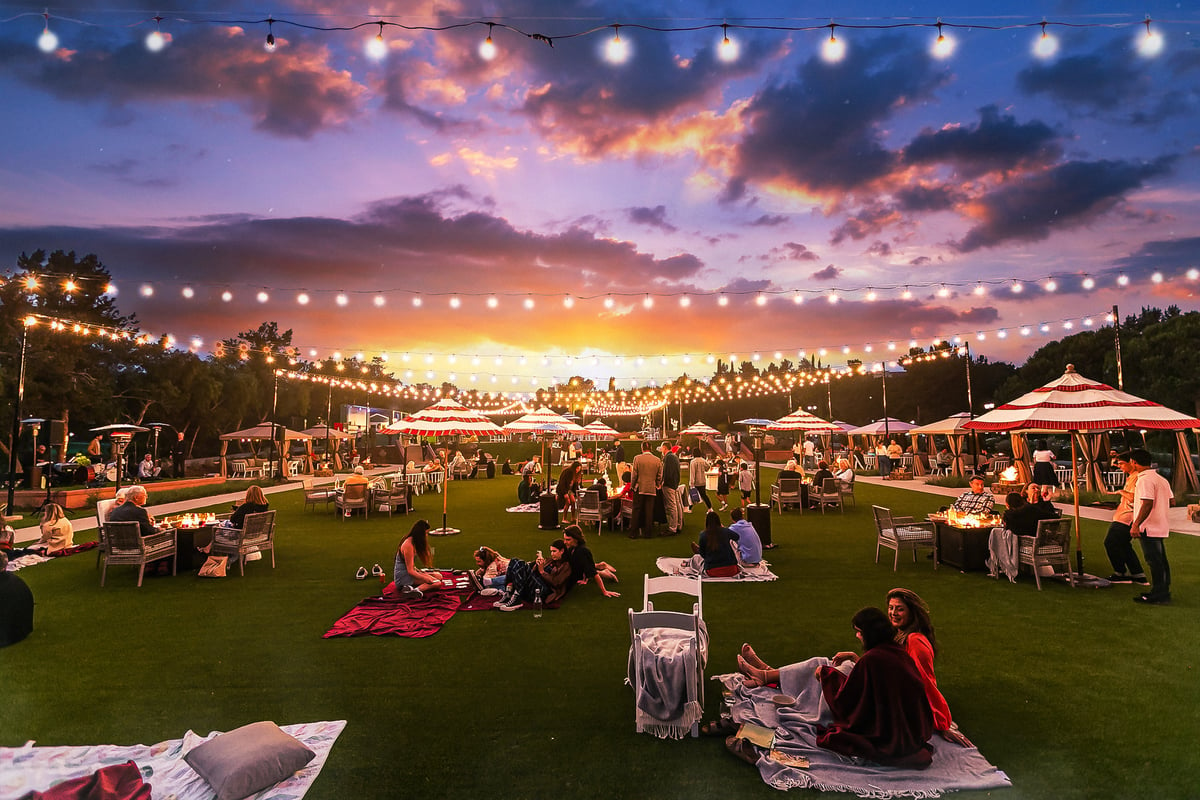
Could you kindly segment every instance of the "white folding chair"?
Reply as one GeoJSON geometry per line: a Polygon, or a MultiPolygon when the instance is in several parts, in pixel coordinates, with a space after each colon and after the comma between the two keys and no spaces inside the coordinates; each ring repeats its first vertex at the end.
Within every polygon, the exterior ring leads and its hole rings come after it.
{"type": "Polygon", "coordinates": [[[637,709],[637,698],[647,675],[647,663],[658,656],[651,648],[651,641],[660,642],[671,637],[683,637],[689,655],[685,664],[689,674],[683,708],[699,708],[690,725],[691,737],[699,737],[699,720],[704,704],[704,667],[706,660],[706,642],[702,642],[702,621],[697,612],[689,613],[666,611],[636,611],[629,609],[631,644],[630,679],[635,691],[635,730],[640,733],[659,721],[637,709]]]}
{"type": "Polygon", "coordinates": [[[699,619],[703,620],[702,605],[702,582],[699,576],[693,577],[677,576],[673,575],[652,577],[647,574],[644,578],[644,592],[643,611],[655,611],[652,596],[668,593],[674,593],[688,595],[695,598],[693,605],[693,612],[699,619]]]}

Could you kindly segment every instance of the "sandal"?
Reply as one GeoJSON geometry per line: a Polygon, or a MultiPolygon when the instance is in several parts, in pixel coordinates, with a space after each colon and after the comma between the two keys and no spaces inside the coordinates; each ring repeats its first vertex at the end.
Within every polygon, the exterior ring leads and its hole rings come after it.
{"type": "Polygon", "coordinates": [[[733,755],[751,765],[756,766],[758,759],[758,754],[754,748],[748,740],[731,736],[725,739],[725,746],[733,755]]]}
{"type": "Polygon", "coordinates": [[[708,722],[699,727],[700,733],[707,736],[721,736],[728,737],[737,730],[739,726],[731,719],[722,718],[708,722]]]}

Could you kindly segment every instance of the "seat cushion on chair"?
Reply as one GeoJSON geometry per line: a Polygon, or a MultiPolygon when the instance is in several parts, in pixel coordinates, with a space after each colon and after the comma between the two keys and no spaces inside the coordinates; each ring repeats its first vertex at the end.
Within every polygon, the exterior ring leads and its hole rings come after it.
{"type": "Polygon", "coordinates": [[[309,763],[315,756],[314,752],[298,740],[284,732],[274,722],[264,721],[250,724],[218,736],[194,748],[184,755],[184,759],[214,790],[218,800],[242,800],[289,777],[309,763]]]}
{"type": "Polygon", "coordinates": [[[918,528],[899,527],[892,529],[896,539],[900,540],[927,539],[931,537],[930,531],[918,528]]]}

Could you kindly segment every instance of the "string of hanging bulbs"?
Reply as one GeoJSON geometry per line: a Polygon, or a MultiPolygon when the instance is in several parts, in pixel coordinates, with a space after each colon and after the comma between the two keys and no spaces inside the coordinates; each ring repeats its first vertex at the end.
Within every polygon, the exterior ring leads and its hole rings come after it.
{"type": "MultiPolygon", "coordinates": [[[[322,25],[271,16],[253,19],[207,19],[199,12],[182,12],[168,19],[158,14],[120,27],[137,28],[154,25],[144,38],[146,49],[157,54],[173,42],[172,32],[163,30],[163,22],[181,29],[194,25],[255,27],[265,31],[263,47],[270,53],[286,41],[276,36],[277,28],[329,34],[369,32],[362,44],[367,55],[376,60],[386,59],[390,49],[388,33],[436,34],[486,28],[486,34],[476,50],[480,58],[489,62],[502,52],[493,35],[499,32],[553,48],[558,43],[610,34],[603,47],[603,57],[612,64],[624,64],[633,57],[636,32],[669,33],[721,31],[714,44],[718,58],[725,63],[736,62],[740,56],[739,32],[828,33],[821,43],[821,57],[834,64],[844,58],[854,31],[919,29],[931,32],[930,53],[939,60],[953,56],[959,35],[969,32],[1030,30],[1029,48],[1034,57],[1048,59],[1057,56],[1060,44],[1055,30],[1083,28],[1136,29],[1135,48],[1142,57],[1154,57],[1164,51],[1165,39],[1160,29],[1178,21],[1145,19],[1113,20],[1109,14],[1097,21],[1088,17],[1018,21],[997,17],[975,17],[959,20],[948,19],[882,18],[817,21],[809,19],[716,21],[704,20],[685,25],[654,25],[635,21],[606,23],[553,35],[524,28],[503,18],[464,20],[441,25],[408,24],[401,18],[381,16],[344,25],[322,25]]],[[[0,21],[0,25],[30,17],[42,17],[42,31],[36,42],[43,52],[54,53],[61,47],[57,30],[69,24],[103,26],[47,12],[24,12],[0,21]]]]}

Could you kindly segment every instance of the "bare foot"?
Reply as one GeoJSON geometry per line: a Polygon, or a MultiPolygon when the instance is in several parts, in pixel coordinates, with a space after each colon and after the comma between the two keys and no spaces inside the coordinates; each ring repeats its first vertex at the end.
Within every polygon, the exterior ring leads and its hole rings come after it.
{"type": "Polygon", "coordinates": [[[748,643],[744,643],[741,648],[740,653],[743,658],[752,666],[762,669],[772,669],[769,665],[758,656],[754,650],[748,643]]]}

